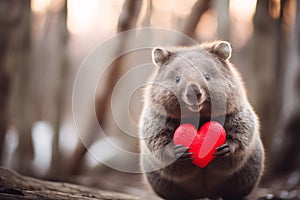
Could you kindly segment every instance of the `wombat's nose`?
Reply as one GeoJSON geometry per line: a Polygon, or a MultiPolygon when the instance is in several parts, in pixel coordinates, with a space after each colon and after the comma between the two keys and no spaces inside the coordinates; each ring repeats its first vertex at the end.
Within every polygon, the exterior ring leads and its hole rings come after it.
{"type": "Polygon", "coordinates": [[[198,104],[200,101],[202,94],[199,86],[193,83],[194,84],[190,84],[187,89],[186,96],[188,103],[193,104],[198,104]]]}

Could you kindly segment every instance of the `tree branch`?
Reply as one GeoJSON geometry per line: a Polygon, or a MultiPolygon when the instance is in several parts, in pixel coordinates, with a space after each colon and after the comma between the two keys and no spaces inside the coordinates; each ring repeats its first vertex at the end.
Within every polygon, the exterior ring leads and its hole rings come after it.
{"type": "Polygon", "coordinates": [[[0,199],[13,200],[42,200],[40,199],[49,200],[65,200],[69,199],[80,200],[94,200],[98,199],[123,200],[137,200],[141,198],[120,193],[101,190],[89,188],[82,186],[66,183],[62,183],[45,181],[36,179],[29,177],[23,176],[13,171],[0,167],[0,199]]]}

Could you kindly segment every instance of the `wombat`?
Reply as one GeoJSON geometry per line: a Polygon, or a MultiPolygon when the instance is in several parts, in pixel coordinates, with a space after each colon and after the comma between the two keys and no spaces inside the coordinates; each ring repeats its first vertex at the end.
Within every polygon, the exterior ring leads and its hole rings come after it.
{"type": "Polygon", "coordinates": [[[152,52],[152,59],[156,67],[145,89],[143,110],[140,119],[139,128],[141,155],[141,165],[147,181],[155,193],[166,199],[186,199],[209,198],[213,199],[220,198],[233,200],[242,199],[251,193],[258,183],[262,175],[264,164],[264,149],[260,138],[258,117],[249,103],[243,83],[239,74],[236,69],[229,61],[232,49],[230,43],[223,41],[217,41],[190,47],[183,47],[166,49],[162,48],[154,48],[152,52]],[[213,120],[221,123],[226,131],[226,143],[216,148],[215,158],[204,169],[192,164],[193,155],[183,145],[174,145],[173,136],[176,129],[181,123],[192,123],[199,129],[205,122],[213,120]]]}

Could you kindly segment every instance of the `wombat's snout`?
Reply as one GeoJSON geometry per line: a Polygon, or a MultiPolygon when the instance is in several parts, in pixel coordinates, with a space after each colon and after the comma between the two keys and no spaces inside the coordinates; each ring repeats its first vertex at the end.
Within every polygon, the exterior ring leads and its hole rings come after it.
{"type": "Polygon", "coordinates": [[[202,95],[203,95],[199,85],[198,87],[198,85],[194,83],[190,83],[187,87],[185,95],[186,100],[186,104],[187,103],[191,105],[198,105],[200,104],[202,95]]]}

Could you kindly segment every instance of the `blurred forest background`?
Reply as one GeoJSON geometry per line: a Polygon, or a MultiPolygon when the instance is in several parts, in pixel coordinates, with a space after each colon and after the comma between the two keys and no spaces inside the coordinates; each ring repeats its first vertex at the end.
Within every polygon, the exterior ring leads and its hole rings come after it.
{"type": "MultiPolygon", "coordinates": [[[[261,120],[261,132],[267,155],[266,170],[260,191],[268,193],[267,188],[279,189],[289,195],[300,186],[300,101],[300,3],[294,0],[140,0],[0,0],[0,164],[26,175],[52,180],[68,181],[96,187],[147,196],[147,192],[141,185],[141,175],[122,172],[110,168],[98,162],[88,153],[87,149],[107,152],[107,159],[115,160],[119,156],[113,153],[101,142],[96,125],[89,123],[91,112],[81,118],[86,121],[86,132],[81,134],[89,141],[85,148],[77,135],[72,113],[72,89],[76,73],[84,59],[95,46],[119,32],[142,27],[158,27],[176,30],[189,36],[200,42],[222,39],[231,42],[233,49],[233,55],[231,60],[240,71],[244,79],[250,100],[261,120]]],[[[138,152],[138,138],[128,137],[114,121],[110,107],[113,88],[121,76],[139,63],[151,60],[149,51],[147,55],[126,58],[124,55],[114,62],[97,88],[95,104],[85,106],[95,106],[99,123],[109,137],[124,148],[134,152],[138,152]]],[[[130,132],[136,132],[138,119],[141,108],[141,91],[137,90],[133,95],[129,108],[130,117],[119,112],[125,125],[131,120],[135,126],[130,127],[130,132]]],[[[139,164],[128,161],[127,165],[137,168],[139,164]]],[[[149,74],[140,74],[139,78],[146,80],[149,74]]],[[[125,91],[134,80],[123,86],[125,91]]],[[[182,41],[173,45],[185,45],[182,41]]],[[[122,95],[119,102],[122,108],[122,95]]]]}

